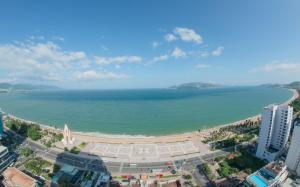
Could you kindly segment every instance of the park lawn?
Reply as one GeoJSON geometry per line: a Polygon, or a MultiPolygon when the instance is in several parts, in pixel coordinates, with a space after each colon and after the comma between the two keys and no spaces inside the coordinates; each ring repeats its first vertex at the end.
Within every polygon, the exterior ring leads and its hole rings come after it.
{"type": "Polygon", "coordinates": [[[249,141],[255,138],[256,135],[251,133],[246,133],[248,134],[238,135],[234,135],[234,136],[223,140],[217,141],[212,144],[213,149],[221,149],[234,146],[240,144],[240,143],[249,141]]]}
{"type": "Polygon", "coordinates": [[[33,154],[33,152],[30,148],[26,147],[24,147],[20,149],[20,154],[25,157],[27,157],[33,154]]]}
{"type": "Polygon", "coordinates": [[[246,151],[244,150],[242,150],[237,156],[231,159],[227,160],[229,166],[235,168],[236,168],[240,171],[244,171],[248,174],[252,173],[256,171],[266,165],[267,164],[263,161],[253,156],[246,151]]]}
{"type": "Polygon", "coordinates": [[[27,161],[24,165],[25,168],[32,173],[37,176],[42,176],[40,175],[44,176],[48,174],[46,171],[46,169],[51,167],[52,165],[51,163],[39,157],[35,157],[37,158],[33,158],[27,161]]]}
{"type": "Polygon", "coordinates": [[[86,142],[83,142],[77,146],[75,146],[69,151],[74,154],[79,154],[81,151],[87,144],[86,142]]]}
{"type": "Polygon", "coordinates": [[[88,144],[85,142],[80,143],[78,146],[80,149],[86,148],[84,147],[88,144]]]}
{"type": "Polygon", "coordinates": [[[219,166],[218,172],[221,177],[227,177],[231,175],[232,174],[239,173],[237,172],[243,171],[248,174],[250,174],[258,170],[264,166],[266,165],[266,163],[259,159],[251,155],[251,154],[244,150],[239,151],[241,152],[236,152],[234,157],[227,158],[218,160],[219,164],[220,168],[219,166]]]}

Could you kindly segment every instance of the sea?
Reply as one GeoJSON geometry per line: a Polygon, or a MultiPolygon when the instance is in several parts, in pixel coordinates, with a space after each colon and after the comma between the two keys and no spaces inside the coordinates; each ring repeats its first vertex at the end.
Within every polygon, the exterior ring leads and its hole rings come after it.
{"type": "Polygon", "coordinates": [[[226,124],[247,118],[261,113],[264,106],[275,103],[282,103],[288,100],[292,96],[292,92],[288,89],[257,86],[247,87],[233,87],[217,88],[198,90],[152,89],[99,90],[70,90],[48,91],[25,92],[13,93],[0,93],[0,107],[4,112],[20,118],[36,122],[45,125],[62,128],[64,124],[68,124],[69,128],[73,131],[108,134],[131,135],[163,135],[186,132],[214,127],[226,124]]]}

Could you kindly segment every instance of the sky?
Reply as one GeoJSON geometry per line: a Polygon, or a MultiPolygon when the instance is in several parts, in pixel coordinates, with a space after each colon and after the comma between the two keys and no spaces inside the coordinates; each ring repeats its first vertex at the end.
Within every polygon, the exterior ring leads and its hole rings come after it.
{"type": "Polygon", "coordinates": [[[0,82],[44,84],[77,89],[146,88],[162,88],[187,82],[205,82],[232,85],[251,85],[267,83],[286,83],[300,79],[300,1],[296,0],[248,0],[244,1],[238,0],[155,0],[149,1],[135,0],[79,1],[67,0],[37,1],[1,0],[0,5],[0,82]]]}

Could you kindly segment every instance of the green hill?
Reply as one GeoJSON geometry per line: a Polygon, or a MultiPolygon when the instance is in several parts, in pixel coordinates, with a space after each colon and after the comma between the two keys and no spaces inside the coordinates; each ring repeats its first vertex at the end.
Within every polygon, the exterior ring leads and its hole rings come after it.
{"type": "Polygon", "coordinates": [[[34,91],[51,90],[57,90],[61,88],[55,86],[41,85],[23,84],[16,84],[4,83],[0,83],[0,92],[4,92],[19,91],[34,91]]]}

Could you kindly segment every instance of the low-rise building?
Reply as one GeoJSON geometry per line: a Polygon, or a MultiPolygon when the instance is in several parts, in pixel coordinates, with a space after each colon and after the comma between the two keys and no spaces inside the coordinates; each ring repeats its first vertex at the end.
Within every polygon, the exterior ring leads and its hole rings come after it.
{"type": "Polygon", "coordinates": [[[102,174],[101,172],[98,178],[95,186],[98,187],[107,187],[109,186],[110,178],[111,178],[109,174],[104,172],[102,174]]]}
{"type": "Polygon", "coordinates": [[[288,174],[287,168],[285,164],[283,162],[279,161],[280,162],[272,162],[268,164],[264,167],[257,171],[247,177],[244,183],[244,186],[247,187],[274,187],[280,184],[287,178],[288,174]]]}
{"type": "Polygon", "coordinates": [[[4,180],[3,181],[3,185],[6,187],[36,187],[38,186],[36,180],[14,167],[8,167],[3,173],[4,180]]]}
{"type": "Polygon", "coordinates": [[[109,173],[103,172],[97,172],[86,170],[82,170],[70,165],[66,165],[61,168],[61,170],[57,172],[55,176],[53,177],[51,183],[53,184],[50,186],[58,186],[67,185],[71,187],[73,186],[76,187],[82,186],[83,187],[106,187],[108,186],[110,181],[110,177],[109,173]]]}
{"type": "Polygon", "coordinates": [[[81,184],[82,179],[84,176],[84,171],[82,170],[80,170],[73,166],[67,165],[61,168],[61,169],[53,178],[51,182],[52,182],[52,186],[60,186],[64,184],[71,186],[79,186],[80,182],[81,184]]]}

